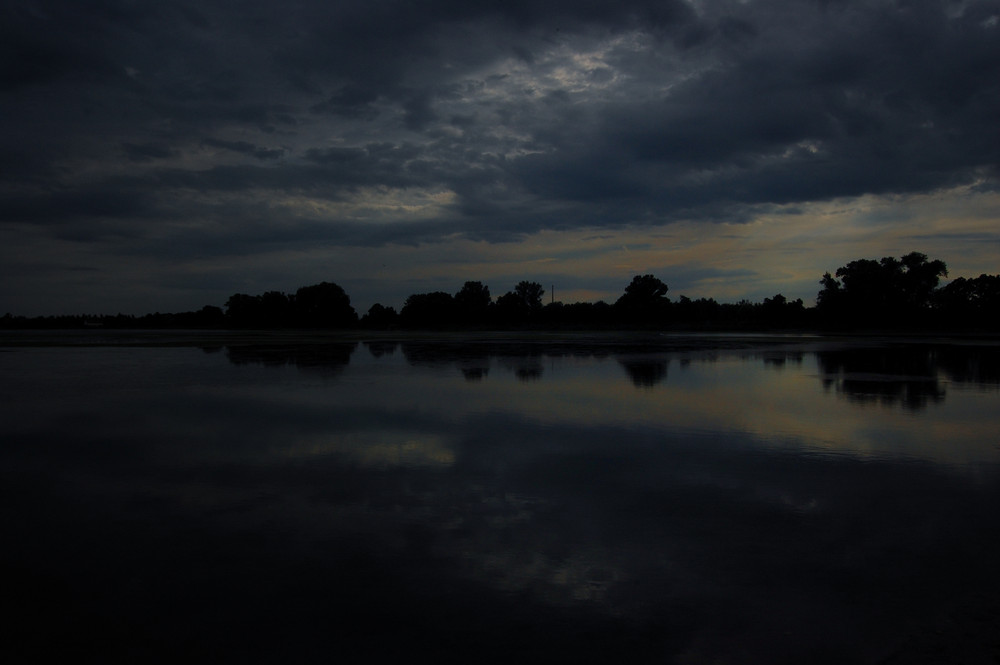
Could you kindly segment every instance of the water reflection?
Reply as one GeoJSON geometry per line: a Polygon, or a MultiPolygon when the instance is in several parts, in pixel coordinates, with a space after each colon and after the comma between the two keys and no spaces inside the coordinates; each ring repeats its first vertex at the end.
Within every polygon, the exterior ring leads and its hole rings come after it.
{"type": "Polygon", "coordinates": [[[535,381],[544,375],[547,360],[571,358],[599,360],[614,356],[636,388],[650,388],[667,382],[669,364],[675,358],[682,369],[693,363],[713,363],[736,356],[759,360],[768,368],[779,370],[789,366],[801,369],[808,358],[816,358],[823,388],[859,404],[874,403],[916,411],[941,402],[946,398],[945,383],[968,384],[981,388],[1000,385],[1000,349],[971,345],[937,345],[917,344],[862,346],[848,342],[820,344],[809,350],[781,348],[749,351],[739,348],[685,348],[681,345],[600,345],[560,342],[492,341],[488,342],[448,341],[370,341],[364,343],[373,357],[380,358],[400,348],[411,366],[454,368],[470,382],[485,380],[494,362],[523,381],[535,381]]]}
{"type": "Polygon", "coordinates": [[[465,379],[470,382],[481,381],[489,374],[489,366],[472,366],[470,367],[462,367],[460,368],[465,379]]]}
{"type": "Polygon", "coordinates": [[[817,352],[817,359],[821,368],[823,385],[859,403],[878,403],[886,405],[899,405],[908,409],[922,409],[930,403],[940,403],[945,397],[945,390],[939,383],[936,355],[932,349],[918,347],[888,348],[839,349],[817,352]]]}
{"type": "Polygon", "coordinates": [[[669,361],[660,359],[636,358],[620,358],[618,361],[624,369],[636,387],[645,388],[650,388],[666,380],[668,371],[669,361]]]}
{"type": "Polygon", "coordinates": [[[1000,348],[992,347],[979,347],[971,345],[944,347],[936,351],[935,359],[947,377],[955,383],[975,384],[981,387],[995,387],[1000,386],[1000,348]]]}
{"type": "Polygon", "coordinates": [[[519,381],[526,382],[535,381],[541,379],[545,371],[542,355],[516,356],[511,356],[505,355],[498,358],[499,365],[514,374],[519,381]]]}
{"type": "Polygon", "coordinates": [[[807,663],[877,663],[922,630],[946,626],[971,592],[1000,589],[1000,534],[994,526],[1000,495],[996,353],[938,346],[848,353],[849,343],[718,349],[556,346],[405,343],[378,341],[357,354],[354,343],[298,345],[227,344],[224,356],[186,348],[38,349],[0,354],[5,445],[0,448],[0,486],[5,494],[4,599],[23,644],[13,663],[50,650],[45,635],[72,641],[78,660],[98,662],[312,662],[328,659],[454,662],[807,663]],[[898,383],[875,410],[853,396],[881,389],[855,382],[898,383]],[[937,386],[915,409],[908,383],[937,386]]]}
{"type": "Polygon", "coordinates": [[[388,341],[365,341],[364,344],[373,357],[380,358],[387,355],[393,355],[400,344],[398,342],[388,341]]]}
{"type": "Polygon", "coordinates": [[[788,364],[796,366],[801,366],[805,357],[805,353],[801,351],[779,351],[777,352],[770,352],[762,354],[763,363],[767,366],[776,369],[783,369],[788,364]]]}
{"type": "Polygon", "coordinates": [[[334,342],[284,345],[280,344],[235,345],[226,346],[226,355],[230,362],[237,365],[258,364],[268,366],[277,366],[292,365],[304,370],[329,374],[336,374],[348,364],[357,346],[357,342],[341,343],[334,342]]]}
{"type": "Polygon", "coordinates": [[[969,384],[982,388],[1000,383],[1000,354],[996,349],[955,346],[935,346],[910,345],[884,348],[852,348],[821,351],[816,354],[821,370],[824,387],[830,388],[856,402],[898,405],[911,410],[919,410],[943,402],[946,396],[945,382],[956,384],[969,384]]]}

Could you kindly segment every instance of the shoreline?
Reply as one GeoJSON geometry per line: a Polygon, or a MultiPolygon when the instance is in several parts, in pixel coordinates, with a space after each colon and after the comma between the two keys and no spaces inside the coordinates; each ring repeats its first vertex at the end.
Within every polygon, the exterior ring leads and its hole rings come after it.
{"type": "Polygon", "coordinates": [[[482,344],[497,343],[519,343],[532,346],[597,344],[610,346],[643,344],[667,350],[674,345],[688,346],[691,342],[699,342],[698,346],[727,346],[738,342],[779,343],[799,342],[804,343],[853,341],[883,343],[899,343],[1000,345],[1000,334],[980,332],[900,331],[875,330],[854,332],[811,330],[648,330],[644,329],[598,330],[574,329],[465,330],[269,329],[91,329],[0,329],[0,347],[67,346],[184,346],[268,344],[312,344],[374,341],[379,342],[460,343],[482,344]]]}

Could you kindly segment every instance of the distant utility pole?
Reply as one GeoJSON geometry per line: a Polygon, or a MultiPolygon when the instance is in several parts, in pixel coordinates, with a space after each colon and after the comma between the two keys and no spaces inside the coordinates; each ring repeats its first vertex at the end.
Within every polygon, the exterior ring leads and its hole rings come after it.
{"type": "Polygon", "coordinates": [[[550,304],[554,304],[554,284],[551,285],[550,304]]]}

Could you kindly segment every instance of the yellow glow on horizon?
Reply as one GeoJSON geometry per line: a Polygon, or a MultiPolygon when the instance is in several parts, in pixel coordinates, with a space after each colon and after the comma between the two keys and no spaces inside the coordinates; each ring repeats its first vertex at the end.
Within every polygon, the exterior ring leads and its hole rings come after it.
{"type": "MultiPolygon", "coordinates": [[[[484,282],[495,298],[512,289],[521,279],[541,282],[549,297],[554,284],[556,299],[564,303],[616,301],[634,275],[652,273],[670,285],[669,297],[713,298],[720,302],[757,301],[778,293],[813,304],[822,274],[857,258],[877,258],[921,251],[947,262],[951,278],[1000,273],[1000,194],[963,187],[929,194],[900,197],[866,196],[827,202],[773,208],[744,223],[681,221],[655,226],[628,226],[539,231],[500,243],[456,235],[435,241],[358,246],[319,242],[310,248],[283,249],[241,257],[227,266],[228,274],[253,275],[279,274],[276,267],[294,263],[295,273],[280,272],[289,282],[268,282],[266,288],[291,289],[321,279],[342,283],[362,313],[375,301],[399,308],[408,294],[437,290],[456,293],[467,279],[484,282]]],[[[277,202],[260,199],[264,204],[290,206],[299,218],[318,225],[341,219],[387,226],[394,220],[435,221],[440,211],[453,215],[454,192],[359,191],[352,201],[340,202],[288,197],[277,202]]],[[[184,273],[226,276],[213,259],[193,258],[183,263],[184,273]]],[[[191,219],[158,228],[164,242],[205,220],[191,219]]],[[[136,274],[150,275],[150,266],[139,257],[134,264],[136,274]]],[[[68,247],[80,255],[79,245],[68,247]]]]}

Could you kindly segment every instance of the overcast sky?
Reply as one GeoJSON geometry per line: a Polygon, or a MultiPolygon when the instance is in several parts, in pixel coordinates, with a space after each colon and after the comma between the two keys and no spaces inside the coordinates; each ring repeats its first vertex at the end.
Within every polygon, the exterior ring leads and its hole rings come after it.
{"type": "Polygon", "coordinates": [[[0,314],[140,313],[222,306],[230,294],[285,290],[326,280],[342,285],[361,315],[376,301],[399,308],[409,293],[458,290],[466,280],[483,280],[498,297],[523,279],[540,282],[564,302],[615,300],[635,274],[652,273],[670,285],[670,296],[761,299],[779,292],[813,303],[821,275],[851,260],[922,251],[947,263],[952,277],[1000,273],[1000,1],[764,0],[522,0],[336,0],[48,1],[4,0],[0,19],[0,314]]]}

